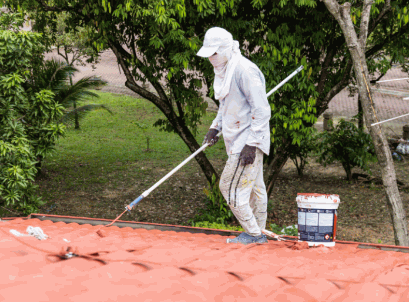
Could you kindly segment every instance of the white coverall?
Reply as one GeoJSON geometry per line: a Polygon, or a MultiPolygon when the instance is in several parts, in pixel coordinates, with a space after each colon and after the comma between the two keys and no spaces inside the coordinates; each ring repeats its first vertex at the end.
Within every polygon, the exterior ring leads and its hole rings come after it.
{"type": "Polygon", "coordinates": [[[263,177],[263,153],[268,155],[270,150],[270,134],[269,123],[271,112],[266,95],[265,79],[262,73],[256,65],[244,57],[240,56],[232,78],[229,93],[220,102],[218,113],[210,128],[214,128],[222,132],[226,147],[227,153],[229,157],[220,180],[220,189],[226,201],[244,229],[246,233],[255,236],[261,235],[261,230],[265,228],[267,216],[267,195],[263,177]],[[254,163],[244,166],[240,165],[239,159],[240,153],[246,144],[257,147],[254,163]]]}

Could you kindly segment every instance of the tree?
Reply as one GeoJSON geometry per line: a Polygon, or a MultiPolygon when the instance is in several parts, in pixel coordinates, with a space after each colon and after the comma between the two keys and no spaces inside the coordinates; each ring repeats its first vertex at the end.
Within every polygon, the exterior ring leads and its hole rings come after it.
{"type": "Polygon", "coordinates": [[[90,29],[89,28],[81,27],[70,28],[67,24],[69,17],[69,13],[65,12],[62,12],[56,15],[56,26],[55,31],[51,31],[50,34],[54,35],[54,42],[58,55],[62,57],[67,64],[72,66],[77,65],[85,66],[86,61],[87,62],[95,63],[91,66],[94,68],[94,64],[98,62],[98,57],[94,57],[94,51],[89,42],[90,37],[88,33],[90,29]]]}
{"type": "Polygon", "coordinates": [[[41,34],[19,30],[24,20],[17,15],[11,14],[1,14],[0,19],[0,152],[0,204],[12,207],[27,214],[35,211],[42,201],[35,194],[36,186],[33,181],[37,173],[36,164],[38,158],[47,156],[52,150],[58,137],[64,134],[65,126],[56,122],[63,114],[64,108],[55,101],[53,92],[47,89],[34,89],[35,76],[43,60],[44,47],[41,34]]]}
{"type": "MultiPolygon", "coordinates": [[[[292,145],[302,138],[310,135],[308,128],[315,120],[306,111],[312,109],[315,117],[319,117],[327,108],[332,98],[344,88],[355,86],[356,81],[351,72],[353,64],[343,33],[337,22],[326,8],[325,4],[314,0],[296,1],[281,0],[282,1],[256,0],[251,3],[259,10],[259,19],[249,15],[258,13],[252,11],[250,6],[237,14],[258,21],[253,23],[252,29],[260,34],[247,35],[248,39],[249,51],[262,69],[271,88],[277,82],[276,78],[282,78],[296,68],[301,61],[307,74],[308,80],[305,79],[305,74],[296,77],[283,87],[269,99],[274,105],[273,111],[272,126],[276,133],[277,140],[273,142],[266,178],[267,192],[271,194],[275,180],[289,156],[292,145]],[[277,115],[273,114],[275,108],[280,108],[277,115]],[[296,125],[290,129],[289,124],[296,125]]],[[[374,5],[373,14],[374,21],[369,29],[370,42],[366,51],[366,58],[370,74],[380,73],[384,74],[392,67],[391,62],[402,64],[409,55],[408,40],[403,38],[408,35],[408,24],[404,23],[405,14],[403,14],[405,1],[395,1],[394,9],[388,8],[388,2],[379,1],[374,5]]],[[[360,16],[355,16],[357,21],[360,16]]]]}
{"type": "Polygon", "coordinates": [[[352,181],[352,167],[358,167],[370,173],[368,162],[375,162],[376,158],[373,143],[370,135],[360,128],[357,128],[353,122],[348,122],[342,119],[335,127],[331,132],[325,131],[318,135],[318,140],[316,144],[316,150],[319,151],[318,161],[325,166],[334,162],[334,161],[338,161],[342,164],[347,176],[347,180],[352,181]]]}
{"type": "MultiPolygon", "coordinates": [[[[98,62],[98,56],[93,54],[94,52],[89,42],[88,28],[80,27],[78,26],[70,30],[66,23],[68,19],[68,12],[63,12],[57,15],[56,24],[56,30],[50,33],[54,35],[55,46],[56,46],[58,55],[62,57],[66,63],[66,64],[71,66],[78,65],[85,66],[85,61],[94,63],[91,65],[94,69],[94,64],[98,62]]],[[[77,110],[77,101],[72,101],[75,130],[80,128],[79,121],[80,117],[77,110]]],[[[72,74],[71,72],[69,75],[70,84],[73,85],[72,74]]],[[[76,72],[77,70],[72,71],[76,72]]]]}
{"type": "Polygon", "coordinates": [[[81,78],[75,83],[72,82],[72,76],[79,70],[71,65],[52,59],[45,61],[37,73],[35,85],[37,89],[49,89],[55,93],[55,101],[60,104],[65,108],[64,114],[59,121],[65,124],[75,124],[75,129],[79,129],[79,120],[85,117],[88,112],[102,109],[112,113],[109,108],[102,104],[88,104],[78,107],[77,106],[79,102],[86,102],[94,98],[99,98],[99,95],[91,91],[90,89],[99,88],[107,83],[98,78],[90,76],[81,78]]]}
{"type": "MultiPolygon", "coordinates": [[[[373,32],[373,28],[377,26],[377,23],[384,23],[383,20],[392,9],[391,0],[386,0],[383,7],[378,16],[373,16],[371,21],[371,10],[376,10],[377,8],[373,0],[364,0],[361,6],[352,6],[350,2],[346,2],[341,5],[336,1],[332,0],[323,0],[327,8],[337,21],[342,30],[343,35],[346,41],[353,66],[356,83],[363,109],[366,125],[373,140],[378,161],[381,168],[383,184],[386,192],[388,204],[391,210],[391,213],[395,236],[395,244],[400,245],[409,246],[409,241],[407,227],[406,216],[397,184],[394,165],[387,139],[381,125],[371,126],[371,124],[378,122],[376,109],[373,103],[371,88],[369,84],[369,70],[367,62],[366,53],[367,48],[371,46],[372,42],[368,37],[373,32]],[[360,19],[359,32],[356,31],[353,19],[360,19]]],[[[394,2],[394,10],[398,10],[403,19],[399,18],[397,28],[404,28],[408,26],[409,17],[407,14],[407,7],[402,8],[398,6],[394,2]]],[[[390,29],[389,36],[394,35],[393,29],[390,29]]],[[[375,32],[374,35],[379,34],[386,34],[379,29],[380,33],[375,32]]]]}

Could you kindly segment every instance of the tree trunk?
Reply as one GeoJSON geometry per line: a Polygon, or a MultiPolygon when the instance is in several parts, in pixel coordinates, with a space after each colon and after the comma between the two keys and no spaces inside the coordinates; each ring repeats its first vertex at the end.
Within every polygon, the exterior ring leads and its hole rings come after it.
{"type": "Polygon", "coordinates": [[[358,93],[358,128],[361,130],[363,130],[363,125],[364,127],[363,122],[364,124],[363,119],[363,111],[361,99],[360,95],[358,93]]]}
{"type": "Polygon", "coordinates": [[[386,192],[388,205],[391,211],[391,214],[395,237],[395,244],[405,246],[409,246],[406,217],[401,198],[397,185],[396,177],[393,160],[391,154],[385,134],[383,133],[381,125],[372,126],[370,125],[378,121],[376,109],[373,103],[371,91],[369,84],[369,75],[366,62],[365,51],[370,13],[373,2],[372,0],[365,0],[362,9],[359,39],[356,33],[350,11],[351,4],[347,2],[340,6],[336,0],[323,0],[327,8],[338,22],[343,32],[353,63],[353,67],[362,104],[366,125],[374,142],[375,150],[381,170],[383,183],[386,192]]]}
{"type": "MultiPolygon", "coordinates": [[[[76,112],[74,112],[75,128],[75,129],[79,129],[80,128],[79,124],[79,120],[78,113],[76,112]]],[[[73,86],[72,74],[71,76],[71,73],[69,77],[70,79],[70,85],[73,86]]],[[[77,108],[77,104],[75,100],[74,100],[73,104],[74,110],[77,108]]]]}
{"type": "MultiPolygon", "coordinates": [[[[185,123],[183,117],[179,117],[174,110],[172,103],[169,100],[161,85],[158,81],[151,81],[151,82],[158,94],[158,96],[148,91],[137,84],[123,56],[129,56],[121,46],[113,41],[108,41],[109,46],[113,51],[126,77],[125,86],[131,90],[153,103],[166,117],[175,131],[182,139],[192,153],[199,149],[200,147],[195,138],[185,123]]],[[[214,168],[203,152],[200,152],[195,158],[204,173],[207,180],[210,184],[213,175],[218,176],[214,168]]],[[[147,77],[149,81],[149,76],[156,77],[153,75],[149,75],[147,77]]]]}
{"type": "Polygon", "coordinates": [[[352,177],[351,168],[349,164],[348,163],[344,163],[342,164],[344,169],[346,173],[346,176],[348,177],[346,177],[348,181],[352,181],[352,177]]]}
{"type": "MultiPolygon", "coordinates": [[[[75,124],[75,129],[79,129],[80,128],[79,123],[78,113],[75,110],[74,114],[75,124]]],[[[75,100],[73,102],[74,111],[77,107],[77,104],[75,100]]]]}
{"type": "MultiPolygon", "coordinates": [[[[182,139],[192,153],[201,147],[200,146],[189,129],[184,123],[183,119],[178,118],[172,108],[167,106],[159,99],[149,100],[156,105],[164,114],[175,130],[176,132],[182,139]]],[[[213,174],[218,178],[218,176],[214,168],[203,152],[200,152],[195,158],[204,173],[207,180],[210,184],[213,174]]],[[[125,86],[127,87],[136,93],[141,94],[141,87],[138,87],[133,83],[126,81],[125,86]]]]}
{"type": "Polygon", "coordinates": [[[272,154],[273,158],[269,164],[267,170],[268,173],[265,178],[266,179],[267,195],[269,199],[271,195],[274,187],[275,182],[281,170],[287,161],[289,157],[288,153],[284,150],[291,144],[287,144],[286,146],[281,148],[274,154],[272,154]]]}
{"type": "Polygon", "coordinates": [[[39,155],[37,157],[37,161],[35,165],[35,166],[37,170],[36,177],[38,177],[43,174],[42,164],[43,160],[43,156],[39,155]]]}

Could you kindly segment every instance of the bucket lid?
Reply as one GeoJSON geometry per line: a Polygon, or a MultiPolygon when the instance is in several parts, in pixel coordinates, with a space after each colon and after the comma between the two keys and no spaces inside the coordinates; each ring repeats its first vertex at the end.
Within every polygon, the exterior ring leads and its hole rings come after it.
{"type": "Polygon", "coordinates": [[[297,196],[296,201],[299,202],[314,202],[333,203],[340,203],[340,200],[339,195],[335,194],[329,194],[309,193],[297,193],[297,196]]]}

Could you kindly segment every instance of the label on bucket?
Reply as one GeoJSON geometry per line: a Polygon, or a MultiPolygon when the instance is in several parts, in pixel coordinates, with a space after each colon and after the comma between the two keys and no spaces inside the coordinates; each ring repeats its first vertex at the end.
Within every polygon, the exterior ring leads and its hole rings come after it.
{"type": "Polygon", "coordinates": [[[298,208],[298,224],[299,240],[305,241],[316,242],[331,242],[335,240],[336,227],[337,211],[336,209],[320,209],[298,208]]]}

